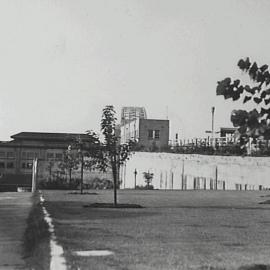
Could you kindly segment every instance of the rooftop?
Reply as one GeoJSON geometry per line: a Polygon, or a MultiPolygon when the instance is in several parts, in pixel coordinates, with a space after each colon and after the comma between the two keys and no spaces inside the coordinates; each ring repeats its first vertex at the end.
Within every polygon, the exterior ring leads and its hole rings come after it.
{"type": "Polygon", "coordinates": [[[12,139],[16,139],[35,140],[49,140],[66,141],[74,139],[79,137],[82,139],[87,139],[89,138],[87,134],[77,133],[55,133],[35,132],[21,132],[11,136],[12,139]]]}

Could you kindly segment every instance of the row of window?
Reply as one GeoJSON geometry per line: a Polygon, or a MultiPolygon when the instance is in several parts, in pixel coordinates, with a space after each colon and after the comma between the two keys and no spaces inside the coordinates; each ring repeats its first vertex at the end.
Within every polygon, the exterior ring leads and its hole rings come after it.
{"type": "Polygon", "coordinates": [[[1,151],[0,152],[0,158],[4,158],[8,157],[6,158],[11,159],[15,157],[15,153],[13,152],[6,152],[8,153],[1,151]]]}
{"type": "Polygon", "coordinates": [[[36,152],[22,152],[21,154],[21,158],[24,159],[34,159],[35,157],[39,157],[39,154],[36,152]]]}
{"type": "MultiPolygon", "coordinates": [[[[63,154],[61,153],[56,153],[48,152],[46,157],[48,160],[51,159],[62,160],[63,158],[63,154]]],[[[36,157],[38,158],[39,156],[39,154],[35,152],[22,152],[22,159],[32,159],[36,157]]]]}
{"type": "MultiPolygon", "coordinates": [[[[24,159],[34,159],[36,156],[37,158],[39,157],[39,153],[35,152],[22,152],[21,154],[21,158],[24,159]]],[[[0,151],[0,159],[6,159],[4,158],[10,159],[14,159],[15,157],[15,153],[13,152],[8,152],[0,151]]],[[[62,160],[63,158],[63,154],[61,153],[49,153],[51,152],[47,153],[47,159],[51,159],[62,160]]]]}
{"type": "Polygon", "coordinates": [[[21,165],[22,168],[25,169],[32,169],[33,164],[30,162],[23,162],[21,165]]]}
{"type": "MultiPolygon", "coordinates": [[[[14,162],[0,162],[0,169],[5,169],[5,168],[9,169],[13,169],[15,166],[14,162]]],[[[26,169],[32,169],[32,163],[30,162],[24,162],[21,164],[21,168],[26,169]]]]}
{"type": "Polygon", "coordinates": [[[14,162],[10,162],[4,163],[6,162],[0,162],[0,170],[2,168],[13,169],[14,167],[14,162]]]}
{"type": "Polygon", "coordinates": [[[63,154],[61,153],[47,153],[47,159],[51,159],[62,160],[63,158],[63,154]]]}

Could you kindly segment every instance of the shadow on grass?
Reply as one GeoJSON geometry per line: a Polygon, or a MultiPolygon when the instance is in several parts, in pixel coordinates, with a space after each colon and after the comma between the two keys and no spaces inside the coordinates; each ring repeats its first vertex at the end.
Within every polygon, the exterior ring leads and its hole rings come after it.
{"type": "Polygon", "coordinates": [[[248,265],[239,267],[238,270],[270,270],[270,265],[260,264],[254,264],[252,265],[248,265]]]}
{"type": "Polygon", "coordinates": [[[220,267],[206,266],[202,266],[197,270],[226,270],[226,268],[220,267]]]}
{"type": "Polygon", "coordinates": [[[23,257],[30,270],[31,269],[49,269],[50,259],[50,235],[48,229],[48,224],[45,222],[41,206],[39,200],[39,195],[35,194],[32,199],[33,201],[33,205],[27,220],[27,226],[26,230],[24,234],[23,249],[23,257]]]}
{"type": "Polygon", "coordinates": [[[109,207],[111,208],[97,207],[89,207],[90,203],[86,208],[82,202],[64,202],[66,203],[58,202],[50,202],[46,201],[46,208],[53,218],[57,218],[56,224],[62,220],[72,220],[72,222],[80,222],[98,219],[120,219],[133,218],[150,217],[159,214],[152,209],[140,207],[141,208],[117,208],[109,207]]]}
{"type": "MultiPolygon", "coordinates": [[[[270,270],[270,265],[258,264],[253,264],[251,265],[247,265],[239,267],[237,270],[270,270]]],[[[222,267],[206,266],[202,266],[197,270],[227,270],[227,268],[222,267]]]]}
{"type": "Polygon", "coordinates": [[[224,224],[225,225],[220,225],[220,227],[222,227],[232,229],[245,229],[249,226],[242,225],[238,225],[224,224]]]}
{"type": "Polygon", "coordinates": [[[91,203],[93,204],[83,205],[84,208],[144,208],[143,206],[136,204],[119,204],[115,205],[111,203],[91,203]]]}
{"type": "Polygon", "coordinates": [[[98,195],[98,193],[94,192],[83,192],[83,193],[76,191],[72,191],[74,192],[70,192],[67,194],[78,195],[98,195]]]}
{"type": "Polygon", "coordinates": [[[270,204],[270,200],[265,200],[267,201],[260,202],[259,204],[270,204]]]}

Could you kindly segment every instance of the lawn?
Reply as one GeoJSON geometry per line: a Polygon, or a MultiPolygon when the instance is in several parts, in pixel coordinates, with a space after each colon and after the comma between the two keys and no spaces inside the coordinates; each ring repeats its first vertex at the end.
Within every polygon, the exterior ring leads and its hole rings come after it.
{"type": "Polygon", "coordinates": [[[139,204],[145,207],[140,209],[114,209],[86,208],[82,205],[99,202],[106,203],[113,201],[112,191],[97,191],[97,195],[85,195],[71,194],[67,191],[43,191],[45,197],[47,210],[52,215],[55,226],[58,242],[63,246],[66,259],[71,269],[92,269],[96,270],[111,269],[165,270],[178,269],[240,269],[269,269],[266,265],[270,265],[270,205],[258,204],[269,199],[270,192],[266,191],[145,191],[122,190],[119,193],[119,202],[139,204]],[[75,255],[75,251],[94,250],[112,250],[113,255],[101,257],[82,257],[75,255]],[[262,268],[255,267],[256,264],[264,265],[262,268]]]}

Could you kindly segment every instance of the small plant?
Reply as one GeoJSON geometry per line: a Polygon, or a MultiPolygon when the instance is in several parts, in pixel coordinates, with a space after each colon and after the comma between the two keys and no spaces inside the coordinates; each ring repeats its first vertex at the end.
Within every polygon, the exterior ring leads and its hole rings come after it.
{"type": "Polygon", "coordinates": [[[147,190],[148,189],[150,189],[150,186],[152,182],[152,180],[154,176],[154,174],[149,172],[149,171],[147,172],[143,172],[143,176],[145,180],[147,190]]]}

